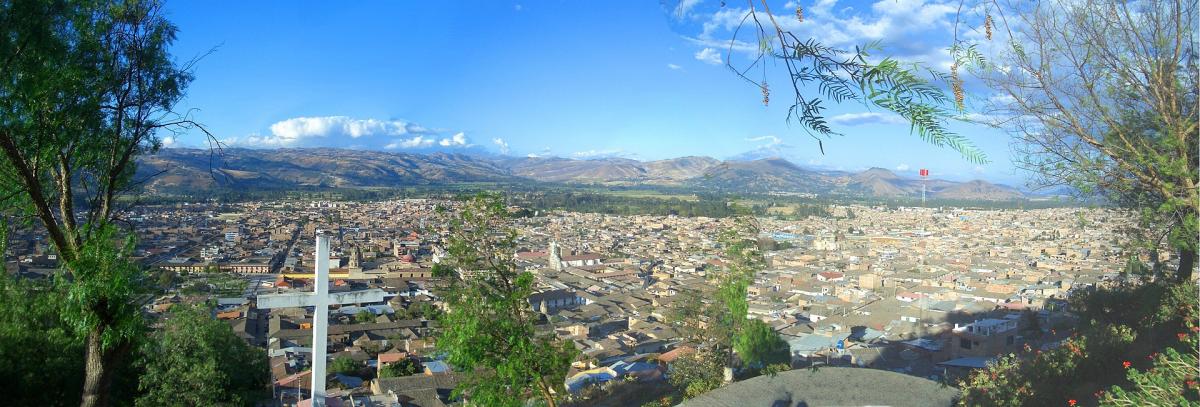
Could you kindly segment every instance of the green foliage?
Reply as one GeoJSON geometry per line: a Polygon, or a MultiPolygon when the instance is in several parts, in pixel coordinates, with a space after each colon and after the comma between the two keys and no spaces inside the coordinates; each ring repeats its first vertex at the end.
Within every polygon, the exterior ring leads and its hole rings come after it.
{"type": "Polygon", "coordinates": [[[764,366],[790,362],[790,351],[789,346],[771,326],[758,319],[750,319],[742,328],[734,340],[734,348],[743,362],[751,366],[764,366]]]}
{"type": "Polygon", "coordinates": [[[354,318],[356,322],[364,324],[371,323],[375,322],[375,315],[372,311],[364,310],[355,314],[354,318]]]}
{"type": "Polygon", "coordinates": [[[732,344],[732,334],[738,332],[745,322],[748,311],[747,289],[756,274],[765,264],[755,240],[760,230],[756,220],[751,215],[742,215],[735,218],[733,226],[721,232],[719,239],[725,250],[724,256],[725,268],[716,274],[718,285],[716,296],[720,305],[716,319],[717,323],[728,328],[727,339],[721,341],[721,345],[728,346],[732,344]]]}
{"type": "Polygon", "coordinates": [[[328,366],[329,373],[336,373],[350,375],[356,374],[360,367],[359,363],[348,357],[336,357],[328,366]]]}
{"type": "Polygon", "coordinates": [[[443,313],[442,309],[430,303],[426,302],[422,302],[417,306],[418,310],[418,314],[423,318],[430,320],[438,320],[442,317],[443,313]]]}
{"type": "Polygon", "coordinates": [[[779,373],[791,370],[791,365],[787,363],[776,363],[765,366],[762,370],[761,373],[768,376],[773,377],[779,373]]]}
{"type": "Polygon", "coordinates": [[[1130,256],[1126,263],[1122,273],[1126,275],[1144,277],[1148,277],[1151,271],[1150,267],[1141,262],[1136,256],[1130,256]]]}
{"type": "Polygon", "coordinates": [[[447,283],[441,294],[450,309],[439,320],[439,325],[444,327],[438,338],[437,348],[445,353],[447,362],[459,370],[471,372],[456,390],[456,395],[467,395],[473,404],[523,406],[533,393],[548,405],[555,405],[556,401],[550,392],[552,388],[560,389],[570,364],[578,353],[572,344],[537,334],[533,328],[537,319],[527,300],[533,292],[534,277],[531,273],[520,270],[514,261],[517,233],[507,223],[508,210],[498,195],[482,194],[470,200],[450,222],[451,235],[447,241],[447,256],[435,271],[435,275],[444,278],[447,283]]]}
{"type": "Polygon", "coordinates": [[[411,358],[406,358],[401,360],[384,366],[380,368],[379,377],[382,378],[409,376],[422,371],[420,364],[411,358]]]}
{"type": "Polygon", "coordinates": [[[725,268],[715,276],[718,282],[714,320],[723,331],[718,343],[719,347],[731,348],[736,338],[746,325],[749,305],[747,298],[749,284],[753,282],[755,274],[763,268],[765,263],[755,239],[760,229],[755,219],[749,215],[735,217],[733,226],[721,232],[719,239],[725,250],[724,256],[725,268]]]}
{"type": "Polygon", "coordinates": [[[1020,331],[1022,336],[1028,339],[1035,340],[1040,339],[1043,335],[1041,327],[1041,323],[1037,313],[1031,310],[1027,310],[1022,313],[1021,318],[1019,323],[1021,327],[1020,331]]]}
{"type": "Polygon", "coordinates": [[[637,197],[625,195],[600,193],[548,190],[519,196],[518,202],[529,211],[564,210],[576,212],[599,213],[619,215],[665,215],[716,217],[725,217],[734,214],[727,205],[725,200],[704,196],[694,200],[682,199],[675,197],[637,197]]]}
{"type": "Polygon", "coordinates": [[[157,285],[160,292],[164,292],[172,288],[179,279],[179,275],[173,271],[157,269],[152,274],[153,280],[157,285]]]}
{"type": "MultiPolygon", "coordinates": [[[[997,31],[1009,37],[994,62],[984,62],[977,49],[995,48],[957,39],[951,52],[973,69],[991,91],[986,104],[988,123],[1015,136],[1016,164],[1032,174],[1031,185],[1039,187],[1069,187],[1082,196],[1099,197],[1139,214],[1139,226],[1128,231],[1142,251],[1154,251],[1165,245],[1179,253],[1176,280],[1189,281],[1195,267],[1200,206],[1200,160],[1196,159],[1200,144],[1200,77],[1197,73],[1197,43],[1192,25],[1200,9],[1167,1],[1133,2],[1109,0],[1092,0],[1081,2],[1051,2],[1032,8],[1020,3],[980,2],[999,15],[997,31]]],[[[1151,264],[1151,270],[1161,269],[1162,264],[1151,264]]]]}
{"type": "MultiPolygon", "coordinates": [[[[1063,405],[1071,401],[1092,403],[1102,396],[1100,390],[1112,386],[1146,386],[1138,391],[1153,392],[1151,383],[1174,379],[1152,376],[1127,375],[1126,369],[1138,369],[1160,356],[1194,352],[1194,344],[1181,341],[1183,335],[1191,331],[1197,317],[1197,291],[1195,285],[1151,283],[1102,289],[1072,299],[1072,305],[1083,321],[1079,331],[1055,348],[1045,351],[1026,348],[1024,352],[1004,356],[986,369],[974,373],[960,384],[961,392],[960,405],[986,405],[1010,406],[1033,405],[1063,405]]],[[[1170,391],[1181,391],[1180,386],[1170,391]]],[[[1132,399],[1144,396],[1128,396],[1132,399]]]]}
{"type": "Polygon", "coordinates": [[[1114,385],[1110,392],[1103,393],[1100,401],[1100,405],[1117,406],[1167,406],[1200,405],[1200,349],[1198,345],[1195,321],[1189,321],[1189,330],[1177,334],[1181,339],[1183,351],[1168,347],[1163,352],[1150,355],[1153,363],[1147,370],[1128,369],[1126,377],[1130,383],[1129,390],[1114,385]]]}
{"type": "Polygon", "coordinates": [[[819,38],[802,39],[779,24],[766,3],[761,4],[768,19],[760,19],[754,2],[750,2],[750,7],[734,30],[730,52],[744,25],[753,24],[746,31],[753,34],[759,45],[757,55],[748,65],[734,67],[731,61],[726,63],[739,76],[761,90],[764,104],[768,104],[770,91],[766,79],[766,70],[770,59],[786,68],[792,102],[788,110],[788,121],[797,120],[817,142],[823,153],[822,138],[840,134],[831,128],[824,115],[827,101],[839,104],[850,102],[885,109],[898,115],[910,123],[910,131],[931,144],[952,148],[970,161],[978,163],[987,162],[986,154],[974,146],[968,138],[949,131],[946,123],[954,117],[956,101],[951,99],[937,82],[951,83],[957,96],[961,94],[961,85],[954,73],[947,75],[917,63],[904,63],[890,57],[878,58],[870,53],[883,47],[877,42],[858,47],[851,51],[822,44],[819,38]],[[761,68],[764,76],[756,81],[746,75],[756,68],[761,68]]]}
{"type": "Polygon", "coordinates": [[[723,356],[714,352],[703,351],[681,357],[672,362],[668,374],[670,384],[677,389],[681,389],[684,397],[690,399],[720,387],[723,382],[723,356]]]}
{"type": "Polygon", "coordinates": [[[733,351],[749,366],[765,366],[790,363],[790,351],[786,342],[770,326],[758,319],[747,319],[748,309],[747,290],[755,275],[765,264],[757,237],[760,229],[754,217],[743,213],[749,211],[743,207],[734,207],[743,214],[733,218],[731,226],[721,232],[719,240],[724,248],[723,267],[710,273],[717,286],[712,300],[707,302],[695,293],[687,292],[681,293],[668,312],[667,320],[678,328],[683,337],[700,345],[703,352],[672,364],[671,384],[690,398],[717,387],[723,382],[723,368],[733,363],[733,351]],[[678,369],[682,374],[674,373],[678,369]]]}
{"type": "Polygon", "coordinates": [[[83,339],[62,313],[65,295],[57,291],[57,287],[47,282],[16,279],[5,273],[0,273],[0,383],[7,405],[29,405],[62,406],[78,402],[83,376],[83,339]]]}
{"type": "Polygon", "coordinates": [[[161,145],[157,131],[190,129],[192,121],[171,111],[192,78],[190,73],[176,65],[169,52],[177,29],[161,15],[161,5],[155,1],[0,1],[0,212],[6,217],[20,219],[27,224],[41,223],[67,274],[58,278],[59,290],[68,296],[63,307],[67,322],[78,332],[86,330],[87,367],[81,404],[87,406],[107,404],[111,380],[132,348],[143,326],[135,299],[142,291],[140,272],[128,259],[128,249],[112,243],[119,238],[108,226],[113,219],[115,199],[129,190],[138,155],[155,152],[161,145]]]}
{"type": "Polygon", "coordinates": [[[184,405],[231,406],[250,406],[270,395],[266,391],[269,378],[268,360],[264,351],[248,344],[236,335],[227,323],[211,318],[209,309],[194,307],[175,307],[167,317],[165,324],[141,350],[140,363],[144,370],[140,378],[139,390],[143,393],[135,400],[138,406],[184,405]]]}
{"type": "Polygon", "coordinates": [[[74,260],[66,262],[65,268],[74,272],[69,279],[66,274],[61,274],[57,280],[61,290],[67,293],[65,315],[79,333],[83,335],[100,329],[102,349],[109,349],[120,344],[130,342],[145,331],[145,323],[139,311],[138,298],[149,292],[143,270],[130,258],[135,244],[132,236],[120,237],[115,227],[106,225],[99,227],[89,240],[85,241],[74,260]],[[124,242],[119,246],[114,246],[113,241],[124,242]]]}

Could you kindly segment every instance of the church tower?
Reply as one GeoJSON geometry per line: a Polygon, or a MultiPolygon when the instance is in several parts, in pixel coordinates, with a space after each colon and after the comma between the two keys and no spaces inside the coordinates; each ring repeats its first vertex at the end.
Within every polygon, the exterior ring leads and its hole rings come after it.
{"type": "Polygon", "coordinates": [[[556,241],[551,241],[549,246],[548,253],[548,262],[551,269],[557,271],[562,271],[562,263],[560,249],[556,241]]]}
{"type": "Polygon", "coordinates": [[[362,271],[361,263],[362,255],[361,251],[356,245],[351,252],[349,257],[347,269],[352,274],[356,274],[362,271]]]}

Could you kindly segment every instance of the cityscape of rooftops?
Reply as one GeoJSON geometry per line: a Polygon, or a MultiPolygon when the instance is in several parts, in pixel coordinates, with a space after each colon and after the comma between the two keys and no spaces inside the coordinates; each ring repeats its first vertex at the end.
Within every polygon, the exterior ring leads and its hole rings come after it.
{"type": "Polygon", "coordinates": [[[0,330],[0,388],[7,405],[336,407],[527,406],[1200,406],[1200,290],[1196,254],[1200,238],[1200,4],[1167,0],[667,0],[647,2],[479,1],[421,2],[191,2],[171,0],[0,0],[0,330]]]}

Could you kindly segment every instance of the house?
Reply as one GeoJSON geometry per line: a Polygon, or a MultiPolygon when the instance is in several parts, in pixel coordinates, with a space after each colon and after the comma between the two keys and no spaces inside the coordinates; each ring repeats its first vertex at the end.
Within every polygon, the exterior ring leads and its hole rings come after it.
{"type": "Polygon", "coordinates": [[[582,296],[578,295],[576,291],[567,289],[556,289],[531,294],[527,300],[534,311],[551,312],[563,308],[573,307],[587,304],[587,300],[582,296]]]}
{"type": "Polygon", "coordinates": [[[669,364],[681,357],[696,353],[696,349],[690,346],[681,346],[662,354],[657,358],[660,363],[669,364]]]}
{"type": "Polygon", "coordinates": [[[1014,351],[1017,347],[1017,318],[998,319],[988,318],[973,322],[964,326],[955,325],[952,331],[954,337],[952,341],[952,353],[955,358],[972,357],[989,357],[999,354],[1014,351]]]}
{"type": "Polygon", "coordinates": [[[406,352],[388,352],[386,353],[380,353],[377,358],[377,362],[376,366],[377,370],[377,376],[379,376],[383,367],[399,362],[408,358],[409,354],[406,352]]]}
{"type": "Polygon", "coordinates": [[[819,353],[830,352],[836,350],[841,342],[844,349],[846,340],[851,334],[850,333],[839,333],[828,336],[817,334],[808,334],[797,337],[788,338],[787,341],[794,360],[796,358],[806,358],[814,356],[819,353]]]}
{"type": "Polygon", "coordinates": [[[816,279],[822,282],[830,282],[843,281],[845,276],[844,273],[836,272],[822,272],[817,274],[816,279]]]}
{"type": "Polygon", "coordinates": [[[450,373],[435,375],[414,375],[408,376],[376,379],[371,382],[370,389],[374,395],[390,396],[393,403],[406,407],[441,407],[451,405],[453,401],[451,395],[453,390],[460,380],[458,374],[450,373]]]}
{"type": "Polygon", "coordinates": [[[564,386],[568,392],[576,394],[591,385],[606,382],[619,376],[610,367],[600,367],[598,368],[582,371],[565,379],[564,386]]]}

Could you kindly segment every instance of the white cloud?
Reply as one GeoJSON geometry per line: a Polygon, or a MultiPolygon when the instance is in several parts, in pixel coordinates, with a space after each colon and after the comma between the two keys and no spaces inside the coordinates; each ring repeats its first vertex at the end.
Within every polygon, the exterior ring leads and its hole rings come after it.
{"type": "Polygon", "coordinates": [[[1000,105],[1005,105],[1017,102],[1015,98],[1009,94],[1005,93],[995,93],[988,97],[988,102],[1000,105]]]}
{"type": "Polygon", "coordinates": [[[160,138],[161,147],[166,148],[171,148],[177,144],[177,138],[170,136],[160,138]]]}
{"type": "Polygon", "coordinates": [[[518,11],[518,12],[523,10],[523,6],[520,4],[516,4],[513,6],[514,10],[514,11],[518,11]]]}
{"type": "Polygon", "coordinates": [[[680,70],[683,68],[680,66],[672,63],[668,63],[667,66],[669,69],[674,70],[680,70]]]}
{"type": "Polygon", "coordinates": [[[750,150],[727,158],[731,160],[740,161],[753,160],[776,157],[781,158],[791,158],[790,152],[793,148],[793,146],[786,144],[781,138],[774,135],[766,135],[755,137],[747,138],[743,140],[756,144],[756,146],[750,150]]]}
{"type": "Polygon", "coordinates": [[[467,146],[467,143],[465,135],[463,132],[455,133],[451,138],[443,138],[437,143],[441,146],[446,147],[456,147],[467,146]]]}
{"type": "Polygon", "coordinates": [[[744,139],[747,141],[754,142],[761,142],[766,141],[767,143],[760,145],[759,148],[764,148],[778,146],[783,143],[782,139],[776,136],[772,135],[765,135],[767,136],[762,136],[744,139]]]}
{"type": "Polygon", "coordinates": [[[501,138],[493,138],[492,140],[493,144],[497,145],[499,149],[502,154],[508,154],[510,150],[509,144],[501,138]]]}
{"type": "Polygon", "coordinates": [[[427,133],[426,129],[410,123],[396,120],[356,119],[344,116],[326,116],[324,117],[301,117],[289,119],[272,124],[270,128],[272,135],[282,143],[286,143],[310,137],[326,137],[340,135],[356,138],[374,135],[403,135],[411,133],[427,133]]]}
{"type": "Polygon", "coordinates": [[[910,170],[911,167],[907,164],[903,163],[899,165],[894,168],[898,171],[903,172],[910,170]]]}
{"type": "Polygon", "coordinates": [[[227,144],[236,146],[273,148],[280,147],[323,147],[373,149],[399,149],[442,148],[465,148],[473,146],[464,133],[460,132],[447,137],[438,136],[443,130],[435,130],[402,120],[359,119],[346,116],[316,116],[291,118],[277,122],[269,126],[269,134],[265,135],[254,134],[243,138],[227,138],[227,144]]]}
{"type": "Polygon", "coordinates": [[[423,148],[427,148],[433,146],[435,142],[435,139],[421,136],[417,136],[407,139],[400,139],[392,142],[384,146],[385,149],[400,149],[423,148]]]}
{"type": "MultiPolygon", "coordinates": [[[[772,17],[782,29],[802,39],[811,38],[817,39],[824,45],[846,50],[879,40],[888,49],[882,53],[908,61],[919,60],[932,66],[946,68],[950,59],[946,48],[950,45],[942,42],[952,34],[958,4],[945,0],[875,0],[870,7],[846,7],[836,10],[837,0],[818,0],[805,6],[803,23],[793,15],[798,3],[791,0],[780,9],[773,9],[775,16],[768,16],[760,7],[755,11],[759,21],[769,21],[772,17]]],[[[752,20],[745,19],[750,9],[743,7],[724,7],[707,16],[691,36],[685,35],[686,39],[702,46],[723,49],[729,47],[734,31],[741,27],[732,50],[749,55],[756,55],[759,51],[752,20]]]]}
{"type": "Polygon", "coordinates": [[[901,117],[891,113],[865,112],[849,113],[837,115],[829,118],[830,123],[851,126],[875,124],[902,124],[906,121],[901,117]]]}
{"type": "Polygon", "coordinates": [[[590,149],[592,150],[574,152],[570,155],[575,158],[586,159],[615,157],[628,157],[630,154],[621,149],[606,149],[602,150],[590,149]]]}
{"type": "Polygon", "coordinates": [[[719,65],[723,63],[721,56],[719,52],[712,48],[707,47],[702,49],[694,54],[695,59],[706,63],[715,65],[719,65]]]}
{"type": "Polygon", "coordinates": [[[674,10],[674,14],[677,18],[681,18],[689,16],[692,9],[703,0],[680,0],[678,4],[674,10]]]}

